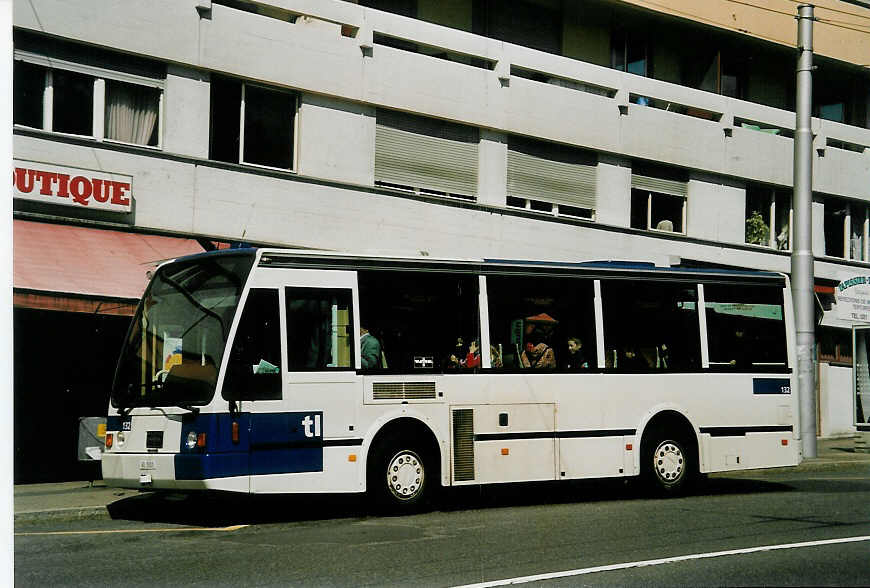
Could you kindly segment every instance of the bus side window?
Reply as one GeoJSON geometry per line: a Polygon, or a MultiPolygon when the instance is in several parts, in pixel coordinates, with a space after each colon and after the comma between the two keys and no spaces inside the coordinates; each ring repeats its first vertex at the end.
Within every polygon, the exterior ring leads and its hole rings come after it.
{"type": "Polygon", "coordinates": [[[487,277],[487,292],[489,316],[491,354],[491,365],[493,369],[543,371],[584,371],[597,364],[592,280],[572,277],[538,277],[493,275],[487,277]]]}
{"type": "Polygon", "coordinates": [[[761,286],[705,284],[704,289],[710,363],[739,371],[748,371],[758,368],[786,365],[786,342],[782,303],[782,286],[761,286]]]}
{"type": "Polygon", "coordinates": [[[681,371],[699,369],[701,364],[701,352],[697,305],[697,286],[693,283],[675,283],[648,280],[639,284],[632,280],[611,279],[602,281],[602,298],[605,347],[607,351],[605,359],[605,369],[621,371],[681,371]]]}
{"type": "Polygon", "coordinates": [[[347,369],[354,367],[353,340],[352,293],[350,289],[286,287],[287,340],[288,350],[287,364],[290,371],[347,369]]]}
{"type": "Polygon", "coordinates": [[[478,280],[474,275],[443,272],[420,272],[377,270],[363,270],[359,272],[361,326],[370,330],[373,337],[378,341],[382,357],[378,364],[372,365],[368,362],[361,362],[363,370],[388,369],[396,373],[444,372],[461,373],[479,367],[480,353],[475,354],[470,348],[475,341],[479,348],[478,293],[478,280]]]}
{"type": "Polygon", "coordinates": [[[281,363],[278,289],[251,289],[245,304],[230,354],[222,395],[226,400],[272,400],[281,398],[281,363]]]}

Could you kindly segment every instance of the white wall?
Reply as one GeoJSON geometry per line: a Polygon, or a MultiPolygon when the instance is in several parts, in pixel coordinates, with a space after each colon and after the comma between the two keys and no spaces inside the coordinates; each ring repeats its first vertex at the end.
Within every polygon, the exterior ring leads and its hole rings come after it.
{"type": "Polygon", "coordinates": [[[854,427],[852,372],[851,368],[835,366],[822,362],[819,366],[819,380],[820,396],[819,400],[820,412],[820,424],[819,437],[834,437],[854,434],[858,430],[854,427]]]}
{"type": "Polygon", "coordinates": [[[496,206],[506,206],[507,178],[507,138],[505,134],[482,129],[480,133],[478,180],[478,190],[477,201],[482,204],[488,204],[496,206]]]}
{"type": "Polygon", "coordinates": [[[742,243],[745,239],[745,188],[718,182],[713,178],[698,179],[693,177],[688,183],[686,235],[703,239],[723,242],[742,243]]]}
{"type": "Polygon", "coordinates": [[[303,94],[300,100],[297,129],[298,171],[303,175],[362,185],[372,185],[374,181],[375,127],[375,108],[319,95],[303,94]]]}
{"type": "Polygon", "coordinates": [[[604,156],[599,159],[597,174],[596,203],[596,221],[603,224],[626,227],[630,226],[631,186],[631,165],[630,160],[612,157],[604,156]]]}
{"type": "Polygon", "coordinates": [[[163,99],[164,118],[163,123],[163,151],[202,158],[207,158],[209,151],[209,130],[210,78],[207,72],[185,67],[169,64],[167,68],[167,76],[163,99]]]}

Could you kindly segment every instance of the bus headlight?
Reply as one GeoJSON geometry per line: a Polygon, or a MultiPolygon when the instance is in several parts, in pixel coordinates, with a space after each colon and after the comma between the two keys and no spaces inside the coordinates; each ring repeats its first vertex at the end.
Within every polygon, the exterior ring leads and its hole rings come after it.
{"type": "Polygon", "coordinates": [[[197,445],[197,436],[196,432],[191,431],[188,435],[186,441],[186,445],[189,450],[193,450],[197,445]]]}

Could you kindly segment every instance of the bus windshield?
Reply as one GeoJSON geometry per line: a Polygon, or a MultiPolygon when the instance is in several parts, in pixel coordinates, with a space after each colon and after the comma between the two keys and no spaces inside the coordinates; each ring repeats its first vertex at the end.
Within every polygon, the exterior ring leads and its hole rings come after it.
{"type": "Polygon", "coordinates": [[[113,406],[122,409],[138,406],[190,406],[207,404],[212,399],[231,323],[239,302],[244,285],[253,263],[253,253],[246,252],[187,260],[169,264],[159,269],[144,293],[123,348],[113,384],[111,400],[113,406]]]}

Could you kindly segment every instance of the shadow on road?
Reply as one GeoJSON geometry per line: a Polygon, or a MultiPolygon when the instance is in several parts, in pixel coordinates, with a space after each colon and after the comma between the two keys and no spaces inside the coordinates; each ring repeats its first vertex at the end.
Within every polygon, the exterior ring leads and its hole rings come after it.
{"type": "MultiPolygon", "coordinates": [[[[221,527],[239,524],[265,524],[343,518],[357,518],[382,515],[366,502],[364,496],[339,494],[316,495],[254,496],[220,493],[171,494],[154,492],[119,500],[107,506],[111,517],[117,519],[212,527],[221,527]]],[[[650,499],[637,480],[611,479],[595,480],[469,486],[445,489],[439,501],[438,510],[452,512],[465,510],[624,500],[650,499]]],[[[717,478],[702,480],[692,494],[701,496],[747,494],[790,491],[795,488],[787,484],[747,478],[717,478]]],[[[832,490],[829,481],[826,489],[832,490]]]]}

